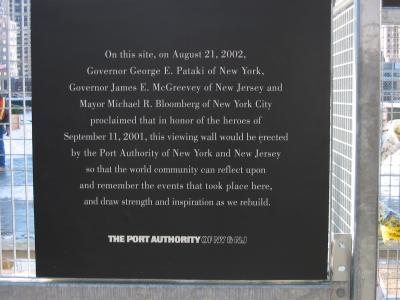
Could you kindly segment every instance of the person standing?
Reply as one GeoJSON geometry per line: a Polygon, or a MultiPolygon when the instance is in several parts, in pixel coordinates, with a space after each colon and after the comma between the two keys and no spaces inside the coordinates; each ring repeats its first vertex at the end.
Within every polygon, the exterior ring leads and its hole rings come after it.
{"type": "Polygon", "coordinates": [[[9,117],[8,109],[6,105],[6,101],[5,97],[0,97],[0,172],[5,172],[6,168],[5,167],[5,153],[4,138],[4,134],[7,134],[7,136],[10,134],[9,117]]]}

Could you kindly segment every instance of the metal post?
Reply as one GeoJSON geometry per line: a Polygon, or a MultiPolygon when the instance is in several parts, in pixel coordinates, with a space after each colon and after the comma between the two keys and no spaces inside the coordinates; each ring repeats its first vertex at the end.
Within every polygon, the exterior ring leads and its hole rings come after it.
{"type": "Polygon", "coordinates": [[[352,300],[375,300],[377,252],[377,213],[379,154],[380,80],[380,0],[355,0],[357,36],[354,51],[356,71],[356,94],[355,101],[357,105],[356,164],[356,185],[354,209],[353,261],[351,274],[348,271],[351,243],[349,235],[338,235],[331,249],[333,253],[331,264],[332,275],[329,281],[315,282],[183,282],[110,281],[70,280],[15,279],[8,281],[0,281],[0,299],[94,299],[140,299],[147,298],[182,299],[294,299],[323,300],[348,299],[348,280],[351,275],[352,281],[352,300]]]}
{"type": "Polygon", "coordinates": [[[358,46],[357,65],[357,142],[356,171],[356,194],[354,216],[354,237],[352,287],[352,299],[359,300],[375,300],[376,292],[377,246],[378,191],[379,173],[380,100],[380,34],[381,0],[356,0],[356,10],[358,23],[357,42],[358,46]]]}

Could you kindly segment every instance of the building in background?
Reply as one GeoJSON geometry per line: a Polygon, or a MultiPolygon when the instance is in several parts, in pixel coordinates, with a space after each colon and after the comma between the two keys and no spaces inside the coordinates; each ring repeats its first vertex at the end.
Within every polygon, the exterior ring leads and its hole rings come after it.
{"type": "Polygon", "coordinates": [[[384,62],[382,65],[382,99],[384,102],[395,103],[400,103],[400,61],[398,62],[384,62]]]}
{"type": "Polygon", "coordinates": [[[14,22],[9,20],[9,17],[4,15],[0,15],[0,28],[2,29],[0,32],[0,92],[3,94],[8,94],[9,85],[8,84],[10,78],[12,83],[18,77],[18,69],[17,46],[17,24],[14,22]]]}
{"type": "Polygon", "coordinates": [[[7,0],[1,0],[0,3],[0,94],[8,94],[9,88],[9,82],[13,82],[19,76],[18,67],[17,40],[17,32],[18,30],[16,22],[12,21],[11,20],[8,14],[8,4],[7,0]]]}
{"type": "Polygon", "coordinates": [[[382,105],[383,113],[382,115],[383,127],[386,122],[396,119],[400,119],[400,25],[383,25],[381,31],[381,41],[382,63],[382,105]]]}
{"type": "Polygon", "coordinates": [[[17,46],[18,68],[18,77],[13,82],[14,87],[13,89],[16,97],[22,96],[24,90],[29,96],[32,90],[31,85],[31,0],[5,0],[9,2],[9,12],[10,20],[17,24],[17,46]]]}
{"type": "Polygon", "coordinates": [[[396,25],[388,25],[382,26],[381,35],[381,41],[382,53],[385,63],[395,62],[399,62],[400,52],[400,26],[396,25]]]}

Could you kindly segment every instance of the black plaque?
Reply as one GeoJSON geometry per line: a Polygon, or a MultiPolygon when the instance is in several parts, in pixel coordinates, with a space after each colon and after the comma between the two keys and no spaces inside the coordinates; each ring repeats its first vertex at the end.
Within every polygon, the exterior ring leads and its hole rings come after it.
{"type": "Polygon", "coordinates": [[[185,0],[36,0],[32,5],[34,178],[37,266],[37,276],[92,278],[271,280],[314,280],[327,278],[329,157],[330,55],[330,0],[296,1],[266,0],[185,0]]]}

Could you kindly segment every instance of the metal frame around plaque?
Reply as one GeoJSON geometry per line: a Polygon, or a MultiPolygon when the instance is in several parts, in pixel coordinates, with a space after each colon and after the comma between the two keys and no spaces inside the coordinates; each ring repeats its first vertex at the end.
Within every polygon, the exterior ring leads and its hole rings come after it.
{"type": "MultiPolygon", "coordinates": [[[[45,300],[82,299],[167,299],[175,300],[184,299],[306,299],[310,300],[341,299],[354,299],[371,300],[375,299],[376,281],[377,205],[378,190],[380,106],[380,37],[381,0],[336,0],[333,4],[333,15],[344,8],[354,4],[356,14],[355,31],[356,67],[357,71],[356,78],[357,129],[356,138],[357,151],[356,162],[356,193],[353,218],[354,226],[354,235],[348,234],[333,235],[332,240],[330,262],[330,280],[312,282],[284,281],[193,281],[83,280],[65,279],[61,280],[25,278],[1,278],[0,283],[0,299],[41,299],[45,300]]],[[[385,19],[389,20],[392,16],[384,12],[385,19]]]]}

